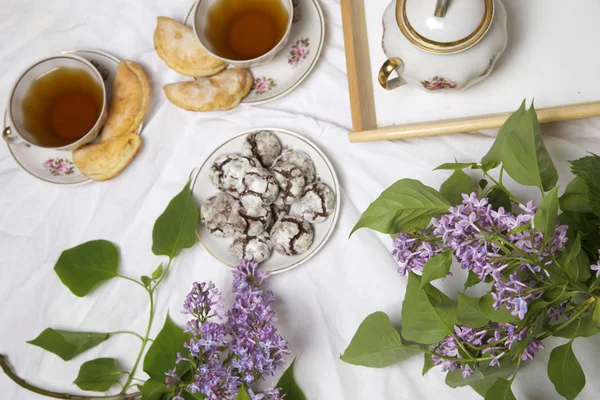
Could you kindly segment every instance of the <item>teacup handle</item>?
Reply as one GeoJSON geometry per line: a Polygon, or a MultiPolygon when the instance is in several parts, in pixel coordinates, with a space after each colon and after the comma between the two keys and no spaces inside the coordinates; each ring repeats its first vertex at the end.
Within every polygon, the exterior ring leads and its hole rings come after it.
{"type": "Polygon", "coordinates": [[[9,144],[14,145],[21,144],[26,143],[16,135],[14,135],[12,130],[11,127],[5,127],[2,134],[3,139],[9,144]]]}
{"type": "Polygon", "coordinates": [[[392,90],[407,83],[399,76],[392,79],[390,79],[391,74],[395,72],[397,68],[403,64],[399,58],[393,57],[386,60],[380,70],[378,76],[378,80],[380,84],[384,89],[392,90]]]}

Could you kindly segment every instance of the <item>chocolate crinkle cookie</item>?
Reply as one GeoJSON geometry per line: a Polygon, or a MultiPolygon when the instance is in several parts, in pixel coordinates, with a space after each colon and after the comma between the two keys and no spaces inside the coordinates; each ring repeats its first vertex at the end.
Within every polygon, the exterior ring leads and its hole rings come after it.
{"type": "Polygon", "coordinates": [[[285,152],[275,161],[275,165],[281,162],[290,163],[294,165],[299,168],[302,172],[305,178],[307,184],[314,182],[316,178],[316,172],[314,164],[309,155],[302,151],[298,151],[290,150],[285,152]]]}
{"type": "Polygon", "coordinates": [[[314,232],[310,224],[302,219],[290,216],[283,216],[276,222],[271,231],[271,240],[274,250],[281,254],[291,256],[302,254],[308,251],[314,239],[314,232]]]}
{"type": "Polygon", "coordinates": [[[247,260],[251,261],[262,262],[270,258],[272,254],[272,246],[269,234],[265,232],[257,236],[238,235],[234,241],[230,248],[231,253],[239,260],[247,260]]]}
{"type": "Polygon", "coordinates": [[[305,185],[306,180],[302,171],[300,168],[291,163],[281,161],[274,165],[271,170],[280,187],[279,199],[285,204],[288,205],[292,204],[296,198],[302,191],[305,185]]]}
{"type": "Polygon", "coordinates": [[[244,156],[256,158],[266,168],[270,168],[276,159],[281,153],[282,147],[280,142],[276,135],[269,131],[259,131],[247,135],[242,145],[241,151],[244,156]]]}
{"type": "Polygon", "coordinates": [[[236,188],[239,195],[240,200],[246,209],[254,209],[272,204],[276,200],[279,193],[279,187],[273,175],[266,169],[261,167],[257,168],[252,168],[248,169],[243,177],[238,183],[236,188]]]}
{"type": "Polygon", "coordinates": [[[317,223],[324,222],[335,209],[336,199],[335,193],[326,185],[322,183],[314,183],[307,186],[302,193],[291,206],[289,214],[302,218],[311,223],[317,223]]]}
{"type": "Polygon", "coordinates": [[[201,206],[202,222],[210,233],[218,237],[228,237],[233,235],[236,231],[232,220],[233,210],[236,201],[233,197],[223,193],[218,193],[218,194],[207,199],[201,206]]]}
{"type": "Polygon", "coordinates": [[[281,191],[280,194],[274,203],[271,204],[271,208],[273,217],[273,222],[275,222],[281,217],[289,214],[290,209],[289,205],[285,204],[281,196],[281,191]]]}
{"type": "Polygon", "coordinates": [[[270,206],[263,206],[252,209],[248,209],[240,202],[236,202],[233,207],[232,214],[232,222],[235,230],[242,234],[250,236],[255,236],[260,234],[267,230],[272,225],[272,212],[270,206]]]}
{"type": "Polygon", "coordinates": [[[260,167],[260,162],[254,158],[242,156],[237,154],[227,154],[218,157],[212,165],[209,172],[209,176],[212,182],[218,189],[231,195],[237,198],[238,196],[236,189],[237,185],[249,169],[260,167]]]}

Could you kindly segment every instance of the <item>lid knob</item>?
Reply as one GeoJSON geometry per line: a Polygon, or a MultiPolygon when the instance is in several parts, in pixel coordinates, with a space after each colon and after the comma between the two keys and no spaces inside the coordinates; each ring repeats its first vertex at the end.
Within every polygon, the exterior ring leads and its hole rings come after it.
{"type": "Polygon", "coordinates": [[[434,16],[437,17],[441,18],[445,17],[450,1],[451,0],[437,0],[436,8],[435,11],[434,16]]]}

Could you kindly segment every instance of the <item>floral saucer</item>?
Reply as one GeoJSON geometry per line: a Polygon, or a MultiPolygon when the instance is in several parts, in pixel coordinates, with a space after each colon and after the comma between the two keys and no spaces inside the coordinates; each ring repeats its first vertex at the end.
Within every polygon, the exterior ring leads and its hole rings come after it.
{"type": "MultiPolygon", "coordinates": [[[[251,68],[255,80],[251,92],[241,103],[257,105],[275,100],[287,94],[297,87],[309,74],[316,64],[323,46],[325,35],[325,26],[323,13],[318,0],[293,0],[294,11],[293,20],[288,46],[271,63],[251,68]]],[[[183,22],[189,26],[191,19],[191,9],[183,22]]]]}
{"type": "MultiPolygon", "coordinates": [[[[59,185],[77,185],[92,181],[80,173],[74,165],[70,151],[48,149],[36,147],[23,143],[12,143],[6,142],[11,154],[20,167],[34,177],[46,182],[59,185]]],[[[63,52],[63,54],[71,54],[84,58],[97,68],[105,82],[107,93],[107,99],[110,99],[115,75],[120,60],[112,55],[103,52],[92,50],[72,50],[63,52]]],[[[4,116],[4,126],[8,127],[12,124],[7,112],[4,116]]],[[[141,125],[137,133],[141,133],[141,125]]]]}

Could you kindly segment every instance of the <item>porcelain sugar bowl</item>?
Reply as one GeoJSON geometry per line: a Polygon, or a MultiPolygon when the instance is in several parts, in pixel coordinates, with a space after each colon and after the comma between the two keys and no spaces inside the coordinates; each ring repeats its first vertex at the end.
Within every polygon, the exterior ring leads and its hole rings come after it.
{"type": "Polygon", "coordinates": [[[500,0],[394,0],[386,10],[383,19],[383,48],[388,59],[379,71],[379,82],[385,89],[393,89],[406,84],[415,85],[427,91],[444,91],[465,89],[485,79],[493,70],[496,62],[503,52],[507,44],[506,11],[500,0]]]}

